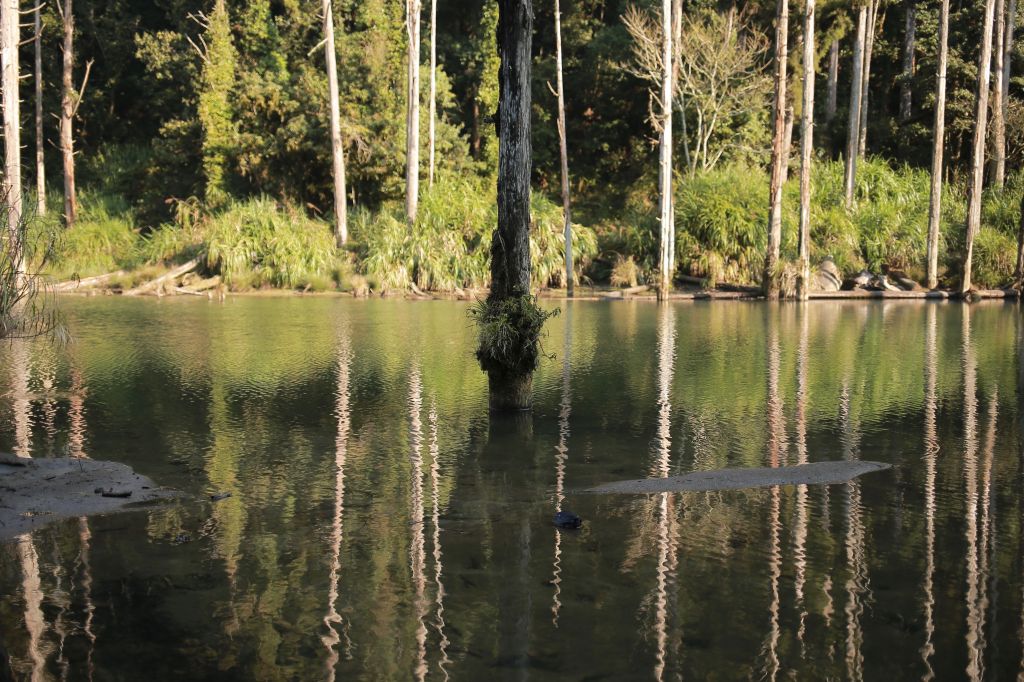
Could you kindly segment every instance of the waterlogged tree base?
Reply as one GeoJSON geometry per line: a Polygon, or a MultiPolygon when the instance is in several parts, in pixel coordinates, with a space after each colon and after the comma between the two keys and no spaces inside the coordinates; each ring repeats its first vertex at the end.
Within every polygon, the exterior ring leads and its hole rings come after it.
{"type": "Polygon", "coordinates": [[[489,408],[491,412],[511,412],[527,410],[532,407],[532,374],[520,376],[513,376],[494,374],[489,374],[489,408]]]}
{"type": "Polygon", "coordinates": [[[605,484],[581,491],[586,493],[607,494],[644,494],[670,492],[692,492],[728,490],[786,485],[828,485],[846,483],[864,474],[890,469],[890,464],[868,461],[832,461],[771,468],[734,468],[695,472],[683,475],[663,478],[629,480],[605,484]]]}
{"type": "Polygon", "coordinates": [[[0,455],[0,542],[37,529],[48,523],[67,518],[127,511],[180,496],[179,492],[159,487],[146,477],[135,473],[125,464],[85,459],[62,458],[58,459],[30,459],[0,455]]]}

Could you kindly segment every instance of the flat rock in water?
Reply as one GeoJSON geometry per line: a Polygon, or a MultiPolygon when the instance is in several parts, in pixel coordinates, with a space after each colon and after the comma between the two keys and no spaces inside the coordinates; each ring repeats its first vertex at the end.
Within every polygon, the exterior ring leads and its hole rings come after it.
{"type": "Polygon", "coordinates": [[[581,491],[588,493],[599,493],[642,494],[668,492],[713,491],[785,485],[823,485],[844,483],[864,474],[889,469],[891,465],[870,461],[829,461],[771,468],[734,468],[693,472],[685,475],[662,478],[629,480],[605,484],[581,491]]]}
{"type": "Polygon", "coordinates": [[[0,478],[0,542],[34,530],[50,522],[60,519],[130,510],[146,503],[165,500],[180,496],[178,492],[157,486],[147,477],[134,473],[130,467],[119,463],[75,458],[39,459],[20,458],[17,466],[1,466],[5,470],[0,478]]]}

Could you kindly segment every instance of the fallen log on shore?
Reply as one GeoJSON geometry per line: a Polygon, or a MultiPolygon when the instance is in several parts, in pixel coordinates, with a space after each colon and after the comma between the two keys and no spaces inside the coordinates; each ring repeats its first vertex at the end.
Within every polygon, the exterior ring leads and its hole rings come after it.
{"type": "Polygon", "coordinates": [[[124,292],[124,296],[134,296],[152,292],[158,294],[158,288],[164,284],[177,279],[197,268],[199,264],[198,259],[192,259],[186,263],[171,270],[163,275],[124,292]]]}
{"type": "Polygon", "coordinates": [[[53,285],[53,290],[57,292],[67,292],[91,287],[108,283],[112,280],[125,275],[125,271],[119,270],[117,271],[95,276],[62,282],[53,285]]]}

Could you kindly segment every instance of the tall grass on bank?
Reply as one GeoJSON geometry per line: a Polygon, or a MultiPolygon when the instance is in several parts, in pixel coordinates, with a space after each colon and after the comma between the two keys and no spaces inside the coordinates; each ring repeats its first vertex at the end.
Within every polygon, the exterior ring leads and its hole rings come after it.
{"type": "MultiPolygon", "coordinates": [[[[421,289],[447,292],[462,288],[479,288],[488,286],[491,235],[497,220],[494,184],[474,178],[443,178],[423,194],[416,222],[411,227],[406,223],[400,206],[390,204],[374,215],[364,211],[357,212],[352,222],[352,233],[361,246],[360,267],[373,286],[384,290],[407,289],[413,284],[421,289]]],[[[533,287],[564,286],[564,258],[563,215],[561,207],[535,193],[531,200],[532,223],[530,233],[533,287]]],[[[572,247],[577,270],[573,274],[576,280],[597,251],[597,239],[592,229],[574,224],[572,247]]]]}

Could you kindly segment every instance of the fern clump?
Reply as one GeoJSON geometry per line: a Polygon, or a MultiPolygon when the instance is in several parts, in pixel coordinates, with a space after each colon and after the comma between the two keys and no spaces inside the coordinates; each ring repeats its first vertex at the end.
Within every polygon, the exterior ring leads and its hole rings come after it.
{"type": "Polygon", "coordinates": [[[528,295],[498,300],[480,300],[469,309],[469,316],[477,324],[479,331],[479,345],[476,355],[482,369],[490,374],[506,376],[522,376],[536,370],[540,353],[540,340],[545,322],[559,313],[559,309],[545,310],[538,305],[536,297],[528,295]]]}

